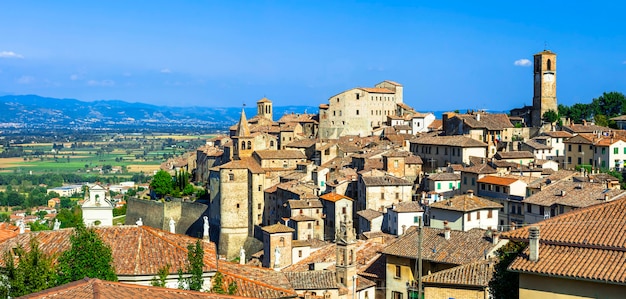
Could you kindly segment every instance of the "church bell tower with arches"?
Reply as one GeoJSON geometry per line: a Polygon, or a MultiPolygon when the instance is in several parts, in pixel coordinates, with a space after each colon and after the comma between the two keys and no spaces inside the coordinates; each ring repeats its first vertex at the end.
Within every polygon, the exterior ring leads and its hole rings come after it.
{"type": "Polygon", "coordinates": [[[545,50],[534,55],[534,64],[533,68],[534,80],[533,105],[532,116],[532,127],[543,127],[543,116],[545,112],[552,110],[558,113],[557,99],[556,94],[556,54],[549,50],[545,50]]]}

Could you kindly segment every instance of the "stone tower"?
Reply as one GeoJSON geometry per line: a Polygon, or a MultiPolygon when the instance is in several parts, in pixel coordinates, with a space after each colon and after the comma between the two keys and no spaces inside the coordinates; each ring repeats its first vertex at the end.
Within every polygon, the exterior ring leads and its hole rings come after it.
{"type": "Polygon", "coordinates": [[[264,97],[265,98],[263,98],[257,102],[257,115],[258,115],[271,121],[273,120],[272,103],[270,100],[264,97]]]}
{"type": "Polygon", "coordinates": [[[545,50],[534,55],[534,87],[533,100],[532,123],[532,127],[542,127],[542,122],[543,114],[548,111],[551,110],[558,112],[556,93],[556,54],[549,50],[545,50]]]}
{"type": "Polygon", "coordinates": [[[356,273],[356,241],[355,232],[351,220],[346,217],[341,221],[339,230],[336,235],[336,270],[337,282],[347,287],[352,293],[352,280],[356,273]]]}
{"type": "Polygon", "coordinates": [[[254,139],[251,135],[249,127],[245,113],[246,112],[242,109],[240,120],[238,124],[237,129],[235,135],[231,137],[233,141],[233,156],[235,159],[239,159],[242,157],[251,157],[254,150],[254,139]]]}

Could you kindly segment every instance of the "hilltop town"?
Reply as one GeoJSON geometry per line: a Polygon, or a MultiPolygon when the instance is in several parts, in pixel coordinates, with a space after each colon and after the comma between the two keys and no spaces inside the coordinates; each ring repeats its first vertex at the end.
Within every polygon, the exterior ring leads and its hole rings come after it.
{"type": "MultiPolygon", "coordinates": [[[[82,206],[83,219],[111,246],[119,283],[88,279],[46,293],[59,294],[77,286],[101,289],[101,294],[135,294],[145,291],[144,296],[166,296],[149,283],[165,265],[173,266],[165,278],[169,287],[176,287],[176,270],[181,268],[188,253],[185,246],[201,239],[204,246],[203,273],[207,290],[219,272],[225,283],[238,286],[231,295],[253,298],[419,298],[491,298],[490,292],[501,283],[495,275],[506,254],[513,254],[504,269],[515,274],[513,291],[521,298],[618,298],[626,293],[626,239],[621,235],[626,227],[626,193],[620,186],[626,153],[626,131],[569,119],[550,119],[550,113],[557,113],[557,54],[547,49],[533,56],[533,105],[512,109],[509,114],[491,113],[482,110],[445,112],[439,119],[425,107],[411,107],[404,102],[403,84],[386,80],[369,87],[356,87],[331,96],[319,106],[319,113],[288,113],[276,118],[272,101],[266,97],[256,101],[256,115],[247,115],[242,108],[239,120],[229,128],[229,133],[212,138],[196,151],[163,164],[161,168],[173,175],[188,173],[207,189],[207,198],[194,200],[166,197],[159,200],[128,198],[125,225],[113,225],[111,212],[115,204],[102,186],[92,186],[82,206]]],[[[5,227],[0,247],[7,250],[37,238],[45,252],[59,252],[59,247],[68,247],[70,228],[28,233],[19,225],[5,227]]],[[[622,116],[613,119],[620,128],[626,121],[622,116]]]]}

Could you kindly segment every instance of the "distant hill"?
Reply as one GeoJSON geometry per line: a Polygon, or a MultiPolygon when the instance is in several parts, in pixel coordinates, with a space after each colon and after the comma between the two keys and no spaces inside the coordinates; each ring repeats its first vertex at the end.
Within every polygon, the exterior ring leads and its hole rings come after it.
{"type": "MultiPolygon", "coordinates": [[[[89,102],[72,99],[62,99],[43,97],[35,95],[6,95],[0,97],[0,130],[43,130],[66,129],[77,130],[108,129],[147,130],[153,131],[189,128],[193,128],[199,131],[222,131],[238,121],[241,111],[240,107],[178,107],[160,106],[142,103],[131,103],[119,100],[104,100],[89,102]]],[[[317,113],[318,108],[311,106],[274,106],[275,121],[287,113],[317,113]]],[[[256,107],[245,108],[248,117],[256,116],[256,107]]]]}

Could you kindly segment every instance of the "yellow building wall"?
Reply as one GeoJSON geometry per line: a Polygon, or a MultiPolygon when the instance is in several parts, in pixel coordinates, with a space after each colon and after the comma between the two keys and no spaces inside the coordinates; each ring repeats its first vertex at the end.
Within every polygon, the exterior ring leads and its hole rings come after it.
{"type": "Polygon", "coordinates": [[[586,298],[611,299],[626,298],[626,285],[618,285],[592,282],[569,279],[558,278],[525,274],[520,274],[519,299],[579,299],[586,298]]]}

